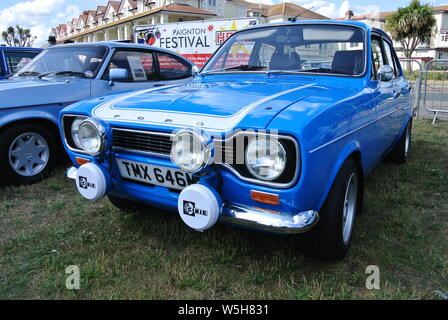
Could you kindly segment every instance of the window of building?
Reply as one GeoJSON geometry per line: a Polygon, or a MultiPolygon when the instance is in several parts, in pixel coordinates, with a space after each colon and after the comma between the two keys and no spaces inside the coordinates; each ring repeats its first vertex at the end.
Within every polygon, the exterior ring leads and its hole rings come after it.
{"type": "Polygon", "coordinates": [[[438,55],[438,59],[448,59],[448,52],[439,52],[438,55]]]}
{"type": "Polygon", "coordinates": [[[448,40],[448,31],[445,31],[441,32],[440,36],[440,40],[443,42],[447,42],[448,40]]]}
{"type": "Polygon", "coordinates": [[[208,0],[208,5],[211,6],[216,6],[216,0],[208,0]]]}

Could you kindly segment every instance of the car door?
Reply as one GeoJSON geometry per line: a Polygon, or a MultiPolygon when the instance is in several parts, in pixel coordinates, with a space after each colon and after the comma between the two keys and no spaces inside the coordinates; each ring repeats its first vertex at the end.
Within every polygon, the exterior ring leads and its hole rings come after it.
{"type": "Polygon", "coordinates": [[[92,96],[94,97],[133,90],[147,89],[159,85],[157,66],[153,52],[150,50],[141,50],[119,49],[113,55],[103,75],[100,80],[93,81],[92,88],[92,96]],[[126,69],[128,77],[125,79],[109,81],[109,74],[111,69],[126,69]]]}
{"type": "Polygon", "coordinates": [[[373,65],[374,69],[373,80],[375,84],[376,88],[374,92],[374,98],[376,106],[377,120],[376,124],[377,134],[377,147],[379,152],[383,154],[389,150],[395,140],[396,134],[397,113],[398,105],[396,86],[396,77],[390,81],[387,82],[378,80],[378,71],[381,66],[388,65],[388,60],[382,37],[373,34],[371,43],[372,45],[373,65]]]}
{"type": "Polygon", "coordinates": [[[396,139],[398,139],[401,132],[409,118],[412,112],[412,100],[411,96],[412,88],[411,84],[407,82],[400,64],[398,59],[393,48],[392,44],[385,40],[384,43],[386,53],[388,60],[389,65],[393,66],[395,73],[394,83],[395,87],[395,94],[397,101],[397,113],[395,119],[396,121],[394,126],[395,130],[396,139]]]}

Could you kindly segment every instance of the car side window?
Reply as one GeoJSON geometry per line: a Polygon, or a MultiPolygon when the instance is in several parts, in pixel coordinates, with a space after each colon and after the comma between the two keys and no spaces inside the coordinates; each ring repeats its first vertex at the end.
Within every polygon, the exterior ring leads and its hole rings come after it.
{"type": "Polygon", "coordinates": [[[171,80],[182,79],[190,77],[192,74],[191,70],[192,66],[188,63],[173,55],[167,53],[159,52],[158,51],[157,56],[159,68],[159,80],[171,80]]]}
{"type": "Polygon", "coordinates": [[[373,78],[377,80],[377,73],[380,67],[384,65],[384,58],[382,52],[381,43],[381,39],[378,37],[373,37],[371,43],[372,49],[373,69],[373,78]]]}
{"type": "Polygon", "coordinates": [[[397,74],[397,69],[394,60],[391,46],[390,45],[387,41],[383,41],[385,51],[387,60],[386,64],[392,67],[394,70],[395,77],[393,78],[396,78],[397,74]]]}
{"type": "Polygon", "coordinates": [[[122,50],[116,52],[112,58],[107,69],[103,77],[104,81],[109,79],[109,73],[111,69],[126,69],[128,72],[128,79],[122,80],[123,82],[129,82],[156,81],[157,75],[154,60],[152,52],[144,51],[136,51],[122,50]]]}
{"type": "Polygon", "coordinates": [[[6,51],[5,56],[10,73],[15,73],[28,64],[34,57],[38,55],[38,53],[36,52],[30,52],[20,51],[14,52],[10,51],[6,51]]]}

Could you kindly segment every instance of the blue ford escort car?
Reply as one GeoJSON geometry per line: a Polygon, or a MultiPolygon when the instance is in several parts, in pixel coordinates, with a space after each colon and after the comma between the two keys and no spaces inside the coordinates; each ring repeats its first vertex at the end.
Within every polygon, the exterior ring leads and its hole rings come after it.
{"type": "Polygon", "coordinates": [[[171,83],[184,83],[192,77],[195,68],[189,61],[174,53],[142,45],[102,42],[98,43],[72,44],[50,47],[45,50],[29,64],[9,79],[0,81],[0,169],[3,173],[3,180],[14,183],[32,183],[38,181],[49,172],[63,149],[60,140],[58,125],[59,112],[66,106],[78,101],[115,93],[161,86],[171,83]]]}
{"type": "Polygon", "coordinates": [[[94,200],[107,196],[114,205],[125,210],[135,208],[137,203],[178,212],[182,220],[193,229],[203,231],[219,222],[267,232],[292,234],[303,233],[305,251],[321,259],[336,260],[345,257],[351,242],[355,219],[361,211],[365,178],[384,157],[401,164],[406,160],[410,146],[412,122],[411,87],[406,80],[390,39],[383,31],[355,22],[317,22],[309,21],[259,26],[237,32],[229,38],[207,63],[199,75],[190,83],[151,89],[78,103],[63,110],[60,121],[66,148],[75,164],[66,174],[75,180],[78,191],[87,199],[94,200]]]}

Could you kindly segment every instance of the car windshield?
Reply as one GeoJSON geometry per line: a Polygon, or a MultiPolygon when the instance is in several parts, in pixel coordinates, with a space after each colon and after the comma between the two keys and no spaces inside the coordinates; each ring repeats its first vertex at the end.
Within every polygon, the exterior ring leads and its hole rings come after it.
{"type": "Polygon", "coordinates": [[[365,69],[365,49],[364,32],[361,28],[339,25],[317,25],[309,24],[303,25],[277,26],[258,28],[240,32],[231,37],[212,58],[203,69],[202,74],[242,72],[261,72],[333,74],[354,76],[363,74],[365,69]]]}
{"type": "Polygon", "coordinates": [[[17,73],[14,77],[35,76],[41,77],[50,76],[77,76],[85,78],[94,78],[100,69],[107,49],[101,46],[89,47],[75,47],[71,46],[69,47],[51,48],[44,51],[31,62],[17,73]]]}

